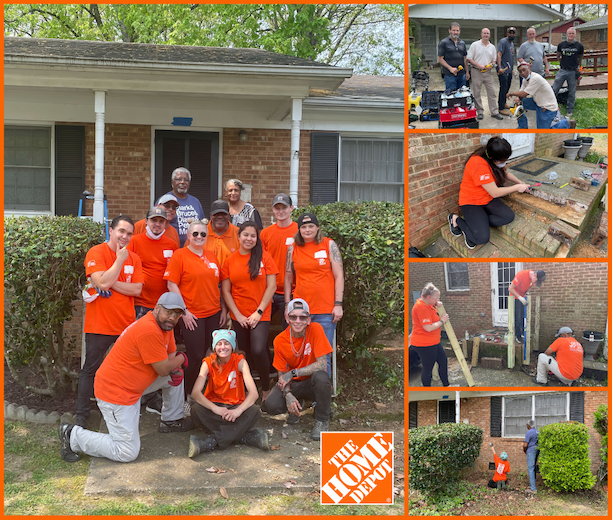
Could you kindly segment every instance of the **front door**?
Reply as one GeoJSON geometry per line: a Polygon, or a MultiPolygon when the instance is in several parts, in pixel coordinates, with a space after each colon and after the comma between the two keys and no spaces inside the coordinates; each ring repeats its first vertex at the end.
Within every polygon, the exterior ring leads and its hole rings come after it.
{"type": "Polygon", "coordinates": [[[535,133],[512,133],[510,134],[502,134],[502,137],[509,142],[512,148],[512,154],[509,159],[514,159],[521,156],[533,153],[535,149],[535,133]]]}
{"type": "Polygon", "coordinates": [[[522,267],[522,263],[504,262],[494,263],[490,263],[491,275],[491,282],[493,327],[508,327],[508,298],[509,294],[508,289],[515,275],[522,267]]]}
{"type": "Polygon", "coordinates": [[[217,199],[218,189],[219,139],[219,134],[215,132],[199,132],[164,130],[156,130],[155,135],[155,200],[172,189],[171,182],[171,174],[177,167],[184,166],[189,170],[192,176],[189,193],[200,200],[206,217],[210,217],[210,204],[217,199]]]}

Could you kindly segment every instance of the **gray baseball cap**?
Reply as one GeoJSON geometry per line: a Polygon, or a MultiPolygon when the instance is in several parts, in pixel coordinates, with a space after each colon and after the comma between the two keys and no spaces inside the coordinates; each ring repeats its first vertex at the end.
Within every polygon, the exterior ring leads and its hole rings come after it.
{"type": "Polygon", "coordinates": [[[273,206],[280,203],[288,207],[292,207],[292,200],[290,196],[286,194],[282,193],[280,193],[274,197],[272,205],[273,206]]]}
{"type": "Polygon", "coordinates": [[[185,312],[186,308],[185,304],[182,297],[178,294],[173,292],[165,292],[158,300],[157,305],[161,305],[166,309],[179,309],[185,312]]]}
{"type": "Polygon", "coordinates": [[[177,203],[177,205],[181,205],[180,204],[175,196],[171,194],[166,194],[159,198],[157,205],[158,204],[164,204],[168,202],[172,201],[177,203]]]}
{"type": "Polygon", "coordinates": [[[152,207],[147,213],[146,219],[157,216],[162,217],[167,220],[168,218],[166,211],[164,208],[156,207],[152,207]]]}
{"type": "Polygon", "coordinates": [[[566,326],[562,327],[561,327],[558,332],[555,336],[556,337],[560,336],[562,334],[572,334],[574,333],[572,329],[566,326]]]}
{"type": "Polygon", "coordinates": [[[229,215],[230,211],[229,210],[229,206],[228,202],[221,200],[215,200],[211,205],[210,212],[211,216],[220,213],[224,213],[229,215]]]}
{"type": "Polygon", "coordinates": [[[297,310],[302,310],[306,311],[306,313],[310,314],[309,310],[309,306],[307,302],[301,298],[297,298],[292,300],[288,303],[287,314],[290,314],[292,311],[297,310]]]}

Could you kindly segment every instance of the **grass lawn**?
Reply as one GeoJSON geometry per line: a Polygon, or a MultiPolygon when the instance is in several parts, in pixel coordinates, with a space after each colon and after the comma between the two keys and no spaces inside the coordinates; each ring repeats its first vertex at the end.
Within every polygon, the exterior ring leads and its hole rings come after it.
{"type": "MultiPolygon", "coordinates": [[[[589,128],[597,126],[608,126],[608,102],[607,98],[585,98],[583,99],[576,99],[572,118],[576,120],[576,128],[580,129],[589,128]]],[[[565,107],[561,104],[560,108],[563,115],[565,115],[567,111],[565,107]]]]}

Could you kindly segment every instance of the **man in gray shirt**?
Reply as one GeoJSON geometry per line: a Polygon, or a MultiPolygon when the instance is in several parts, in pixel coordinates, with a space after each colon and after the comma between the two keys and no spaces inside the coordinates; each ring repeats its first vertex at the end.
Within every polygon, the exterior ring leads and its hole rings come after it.
{"type": "MultiPolygon", "coordinates": [[[[531,63],[531,72],[539,74],[543,77],[550,73],[548,60],[545,54],[544,45],[540,42],[536,41],[536,30],[531,26],[527,31],[527,35],[528,41],[524,42],[520,47],[517,54],[518,60],[522,60],[531,63]]],[[[519,75],[520,84],[522,85],[522,77],[519,75]]]]}
{"type": "Polygon", "coordinates": [[[498,77],[500,85],[498,100],[498,105],[499,113],[503,115],[509,116],[510,112],[506,108],[506,94],[509,92],[513,73],[514,49],[514,45],[513,41],[515,37],[516,31],[515,27],[509,27],[507,30],[507,36],[499,41],[497,48],[497,57],[498,77]]]}

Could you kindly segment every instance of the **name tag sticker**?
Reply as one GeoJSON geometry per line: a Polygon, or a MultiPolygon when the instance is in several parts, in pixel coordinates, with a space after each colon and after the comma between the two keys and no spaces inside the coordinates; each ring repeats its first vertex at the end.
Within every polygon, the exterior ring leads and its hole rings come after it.
{"type": "Polygon", "coordinates": [[[322,250],[314,253],[314,258],[317,259],[323,258],[327,258],[327,252],[326,250],[322,250]]]}
{"type": "Polygon", "coordinates": [[[171,258],[173,255],[173,250],[163,250],[163,254],[164,258],[171,258]]]}
{"type": "Polygon", "coordinates": [[[286,240],[285,245],[293,245],[294,243],[294,237],[287,237],[286,240]]]}
{"type": "Polygon", "coordinates": [[[125,265],[124,268],[124,273],[127,274],[133,274],[134,272],[134,266],[130,265],[125,265]]]}

